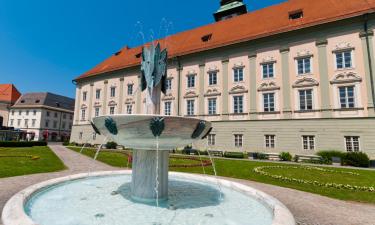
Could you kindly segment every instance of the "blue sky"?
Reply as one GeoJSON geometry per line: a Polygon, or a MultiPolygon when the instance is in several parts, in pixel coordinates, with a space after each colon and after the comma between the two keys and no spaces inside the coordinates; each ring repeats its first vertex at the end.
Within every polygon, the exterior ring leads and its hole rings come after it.
{"type": "MultiPolygon", "coordinates": [[[[218,9],[220,0],[191,0],[187,1],[165,0],[139,0],[135,1],[115,0],[32,0],[0,0],[0,83],[13,83],[22,92],[51,92],[73,97],[76,89],[71,80],[99,63],[125,45],[134,46],[142,44],[142,39],[137,34],[142,26],[147,40],[152,32],[158,37],[160,25],[166,21],[171,24],[168,34],[172,34],[213,22],[212,13],[218,9]]],[[[284,0],[244,0],[250,11],[278,3],[284,0]]],[[[162,30],[160,36],[165,36],[165,29],[162,30]]]]}

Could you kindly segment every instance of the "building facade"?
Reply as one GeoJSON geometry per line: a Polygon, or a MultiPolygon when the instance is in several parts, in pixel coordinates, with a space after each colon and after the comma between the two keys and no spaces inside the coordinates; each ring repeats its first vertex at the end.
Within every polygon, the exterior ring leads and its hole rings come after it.
{"type": "MultiPolygon", "coordinates": [[[[375,18],[375,1],[326,0],[291,0],[284,3],[228,19],[189,31],[167,37],[164,46],[169,50],[168,87],[167,94],[162,97],[161,114],[196,117],[213,122],[213,129],[210,135],[195,146],[200,149],[211,149],[227,151],[276,152],[287,151],[292,153],[309,154],[322,150],[363,151],[375,159],[375,76],[374,40],[375,18]]],[[[90,142],[98,144],[103,141],[103,137],[93,137],[93,131],[89,123],[93,117],[112,114],[140,114],[144,112],[145,104],[145,94],[139,91],[141,46],[133,48],[125,47],[108,59],[81,76],[75,79],[77,85],[75,111],[71,140],[79,143],[90,142]]]]}
{"type": "Polygon", "coordinates": [[[43,140],[54,141],[64,141],[69,140],[73,121],[74,105],[74,99],[50,93],[25,93],[18,100],[11,108],[8,123],[8,127],[13,127],[17,130],[22,130],[25,134],[22,138],[33,141],[43,140]]]}
{"type": "Polygon", "coordinates": [[[10,108],[17,100],[21,95],[14,85],[10,84],[0,84],[0,129],[7,126],[7,123],[9,115],[10,108]]]}

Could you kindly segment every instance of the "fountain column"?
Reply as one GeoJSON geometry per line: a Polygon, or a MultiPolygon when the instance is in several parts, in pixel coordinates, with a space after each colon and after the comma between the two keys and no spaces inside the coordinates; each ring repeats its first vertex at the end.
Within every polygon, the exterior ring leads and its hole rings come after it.
{"type": "Polygon", "coordinates": [[[156,193],[155,189],[156,185],[156,177],[157,173],[156,168],[156,164],[159,163],[158,178],[159,183],[158,188],[158,193],[159,201],[167,200],[168,194],[168,178],[169,156],[169,151],[142,150],[136,150],[133,152],[132,185],[131,187],[132,191],[132,198],[137,201],[144,202],[154,202],[156,198],[156,193]],[[159,160],[157,163],[157,154],[159,154],[159,160]]]}

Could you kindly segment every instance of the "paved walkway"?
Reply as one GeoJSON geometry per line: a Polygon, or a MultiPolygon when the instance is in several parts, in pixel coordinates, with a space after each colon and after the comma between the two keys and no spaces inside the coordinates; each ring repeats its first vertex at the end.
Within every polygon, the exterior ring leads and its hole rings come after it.
{"type": "MultiPolygon", "coordinates": [[[[286,188],[244,180],[229,179],[250,186],[269,194],[275,197],[285,204],[291,211],[300,225],[375,225],[375,205],[342,201],[304,192],[286,188]]],[[[50,145],[50,147],[61,159],[69,169],[64,171],[53,173],[43,174],[39,174],[0,179],[0,212],[6,201],[17,192],[33,184],[46,180],[67,175],[85,172],[91,167],[92,171],[113,170],[117,170],[118,168],[111,167],[100,162],[93,161],[92,159],[77,153],[59,145],[50,145]]]]}

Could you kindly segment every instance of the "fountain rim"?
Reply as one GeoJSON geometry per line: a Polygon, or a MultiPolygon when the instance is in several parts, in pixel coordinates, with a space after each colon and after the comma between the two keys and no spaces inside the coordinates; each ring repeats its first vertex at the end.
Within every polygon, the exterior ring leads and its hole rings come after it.
{"type": "MultiPolygon", "coordinates": [[[[26,213],[24,207],[28,200],[36,193],[41,190],[64,182],[77,180],[92,177],[98,177],[116,175],[130,175],[133,173],[129,170],[121,170],[119,171],[102,171],[89,173],[83,173],[56,178],[32,185],[12,196],[6,203],[2,212],[2,223],[5,225],[37,225],[26,213]]],[[[222,185],[224,187],[232,189],[255,199],[269,209],[273,215],[272,225],[295,225],[296,223],[293,215],[285,205],[275,198],[263,192],[251,187],[235,182],[220,178],[216,178],[212,176],[175,172],[169,172],[173,177],[186,179],[190,180],[222,185]]]]}

